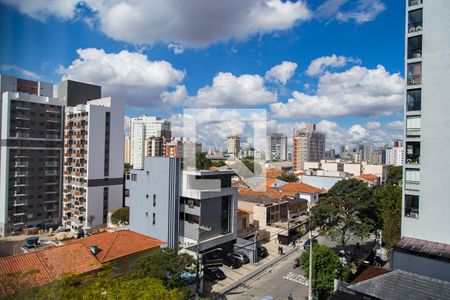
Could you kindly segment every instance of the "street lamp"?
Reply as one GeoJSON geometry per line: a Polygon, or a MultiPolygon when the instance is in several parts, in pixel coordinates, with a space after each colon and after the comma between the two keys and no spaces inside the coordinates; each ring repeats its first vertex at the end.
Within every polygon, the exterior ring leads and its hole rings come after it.
{"type": "Polygon", "coordinates": [[[312,237],[311,218],[311,203],[312,202],[308,201],[308,207],[309,217],[308,221],[309,237],[310,241],[309,254],[309,288],[308,299],[311,300],[313,299],[312,278],[312,258],[313,244],[312,237]]]}
{"type": "Polygon", "coordinates": [[[198,228],[197,243],[196,252],[197,256],[196,265],[196,284],[195,295],[195,299],[199,299],[200,277],[199,279],[200,263],[200,253],[199,255],[200,249],[200,233],[203,231],[211,231],[211,228],[206,226],[201,225],[199,224],[198,228]]]}

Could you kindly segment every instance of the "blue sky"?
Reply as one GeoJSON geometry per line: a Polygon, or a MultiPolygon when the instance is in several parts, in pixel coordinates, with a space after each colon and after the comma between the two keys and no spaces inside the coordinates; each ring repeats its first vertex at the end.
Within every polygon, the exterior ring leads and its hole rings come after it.
{"type": "MultiPolygon", "coordinates": [[[[35,78],[56,83],[63,77],[104,85],[104,95],[122,98],[127,102],[126,113],[129,117],[144,113],[158,115],[173,120],[174,132],[181,128],[179,115],[185,107],[231,108],[266,108],[270,117],[268,130],[291,134],[291,127],[314,121],[326,133],[329,147],[335,147],[341,143],[367,142],[376,144],[391,143],[392,139],[402,135],[404,44],[404,1],[363,0],[293,1],[267,0],[230,1],[224,4],[220,1],[185,1],[181,2],[172,0],[132,1],[54,1],[50,0],[28,1],[0,0],[0,37],[3,42],[0,52],[0,72],[24,77],[35,78]]],[[[210,139],[221,139],[230,132],[210,135],[210,139]]]]}

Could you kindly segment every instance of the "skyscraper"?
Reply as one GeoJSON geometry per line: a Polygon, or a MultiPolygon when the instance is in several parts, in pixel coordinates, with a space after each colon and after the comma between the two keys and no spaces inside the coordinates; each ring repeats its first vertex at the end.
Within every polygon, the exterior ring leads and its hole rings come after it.
{"type": "Polygon", "coordinates": [[[233,158],[237,158],[239,157],[240,149],[240,137],[237,135],[233,135],[235,136],[228,136],[227,141],[227,151],[229,155],[229,157],[233,158]]]}
{"type": "Polygon", "coordinates": [[[267,139],[267,148],[268,146],[266,160],[271,161],[286,161],[287,159],[287,137],[282,134],[278,133],[275,133],[271,134],[267,139]]]}
{"type": "Polygon", "coordinates": [[[317,162],[324,158],[325,154],[325,134],[321,132],[316,130],[316,124],[310,124],[300,130],[294,130],[293,145],[293,160],[294,170],[301,170],[304,166],[304,162],[317,162]]]}
{"type": "Polygon", "coordinates": [[[1,108],[1,138],[2,142],[0,156],[0,235],[4,236],[28,228],[44,228],[60,224],[61,196],[61,165],[63,145],[62,129],[64,103],[58,99],[53,97],[53,85],[49,83],[32,81],[1,75],[0,80],[0,89],[2,93],[1,108]]]}
{"type": "Polygon", "coordinates": [[[405,145],[406,150],[404,169],[401,241],[394,248],[392,267],[450,281],[450,205],[448,191],[450,160],[447,159],[450,147],[450,131],[448,127],[450,120],[450,102],[448,98],[450,87],[448,83],[450,76],[450,41],[449,37],[450,21],[450,3],[446,0],[428,0],[424,1],[408,0],[406,8],[406,56],[405,68],[406,78],[405,121],[406,126],[405,145]]]}
{"type": "Polygon", "coordinates": [[[135,118],[131,118],[130,125],[131,151],[131,163],[134,169],[142,169],[143,167],[144,157],[149,154],[146,152],[145,141],[152,137],[162,137],[166,141],[170,141],[171,137],[171,125],[170,121],[165,120],[161,120],[159,117],[143,115],[135,118]]]}
{"type": "Polygon", "coordinates": [[[109,214],[122,206],[123,194],[123,176],[124,140],[123,129],[124,119],[122,102],[109,98],[103,98],[89,101],[85,104],[80,104],[74,107],[66,107],[64,146],[64,187],[63,210],[63,225],[76,230],[86,227],[94,227],[106,225],[109,214]]]}

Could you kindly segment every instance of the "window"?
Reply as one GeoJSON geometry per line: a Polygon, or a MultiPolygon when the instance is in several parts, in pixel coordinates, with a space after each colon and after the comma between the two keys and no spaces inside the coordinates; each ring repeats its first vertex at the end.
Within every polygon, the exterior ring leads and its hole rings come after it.
{"type": "Polygon", "coordinates": [[[227,196],[223,196],[225,197],[222,197],[221,219],[221,233],[224,234],[229,233],[230,231],[230,224],[229,220],[230,218],[229,214],[230,210],[230,204],[229,197],[227,196]]]}
{"type": "Polygon", "coordinates": [[[404,213],[406,217],[414,218],[418,219],[419,217],[419,196],[415,195],[405,195],[405,211],[404,213]]]}
{"type": "Polygon", "coordinates": [[[157,214],[153,213],[152,224],[155,225],[156,219],[156,215],[157,214]]]}
{"type": "Polygon", "coordinates": [[[409,4],[410,8],[412,6],[414,6],[422,4],[422,0],[409,0],[409,4]]]}
{"type": "Polygon", "coordinates": [[[421,110],[421,89],[414,89],[412,90],[408,90],[407,93],[407,111],[417,111],[421,110]]]}
{"type": "Polygon", "coordinates": [[[420,142],[406,142],[406,163],[409,164],[419,164],[420,162],[420,142]]]}
{"type": "Polygon", "coordinates": [[[133,181],[137,181],[137,174],[131,173],[131,180],[133,181]]]}
{"type": "Polygon", "coordinates": [[[153,198],[153,207],[157,206],[156,205],[156,196],[154,193],[153,198]]]}
{"type": "Polygon", "coordinates": [[[419,116],[408,116],[406,119],[406,133],[407,137],[418,137],[420,136],[421,126],[421,117],[419,116]]]}
{"type": "Polygon", "coordinates": [[[408,38],[408,50],[407,57],[408,59],[421,58],[422,56],[422,36],[420,35],[418,36],[416,36],[408,38]]]}
{"type": "Polygon", "coordinates": [[[420,171],[415,169],[406,169],[405,172],[405,189],[410,190],[414,190],[418,191],[419,190],[420,180],[420,171]]]}
{"type": "Polygon", "coordinates": [[[422,63],[420,62],[416,63],[411,63],[407,65],[407,85],[421,85],[422,63]]]}
{"type": "Polygon", "coordinates": [[[423,19],[423,13],[422,9],[417,9],[419,10],[414,10],[409,12],[408,15],[408,32],[411,33],[418,32],[422,31],[423,27],[422,21],[423,19]]]}

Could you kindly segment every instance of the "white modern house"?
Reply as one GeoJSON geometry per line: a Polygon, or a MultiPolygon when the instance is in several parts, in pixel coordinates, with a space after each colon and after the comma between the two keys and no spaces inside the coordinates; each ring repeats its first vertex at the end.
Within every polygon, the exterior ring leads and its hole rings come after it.
{"type": "Polygon", "coordinates": [[[74,107],[67,107],[64,128],[64,166],[63,225],[76,230],[85,227],[94,227],[107,225],[109,214],[122,207],[123,197],[124,137],[123,131],[124,119],[123,105],[121,101],[109,98],[102,98],[88,101],[84,104],[80,104],[74,107]]]}
{"type": "Polygon", "coordinates": [[[198,244],[201,252],[220,247],[224,252],[232,249],[237,237],[237,190],[231,186],[232,171],[181,170],[181,162],[180,158],[158,157],[146,157],[143,170],[132,170],[127,174],[126,185],[129,195],[126,202],[130,209],[130,229],[137,232],[155,237],[166,242],[169,247],[179,246],[188,252],[195,252],[198,244]],[[208,229],[203,231],[200,227],[208,229]]]}

